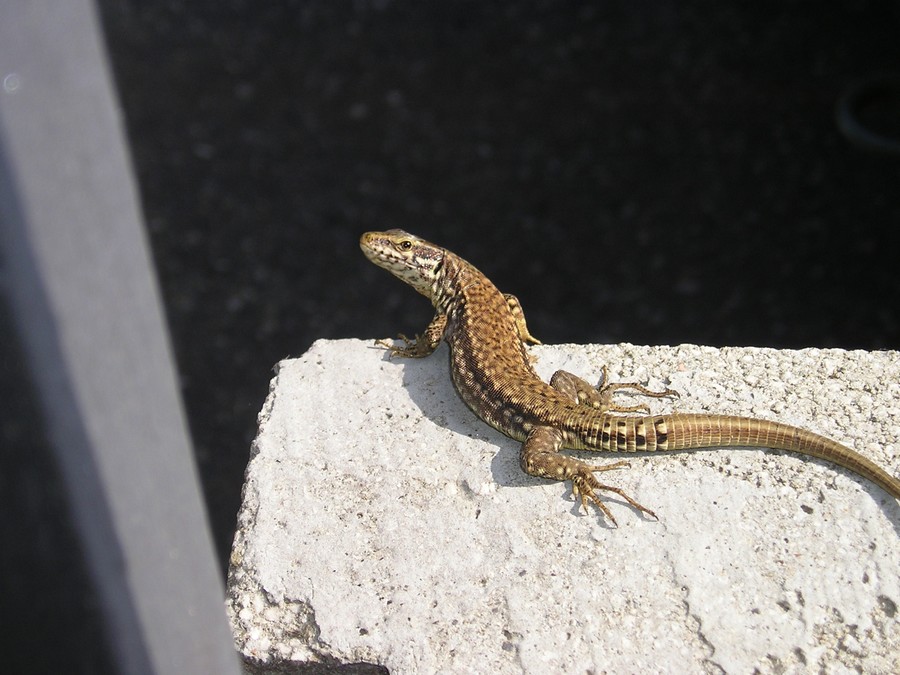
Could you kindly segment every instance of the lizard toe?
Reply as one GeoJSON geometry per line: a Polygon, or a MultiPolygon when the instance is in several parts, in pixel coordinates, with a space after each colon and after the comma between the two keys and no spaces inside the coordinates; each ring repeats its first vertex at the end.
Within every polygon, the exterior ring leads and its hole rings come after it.
{"type": "Polygon", "coordinates": [[[582,507],[587,515],[588,513],[587,501],[590,500],[604,515],[612,524],[614,527],[618,527],[617,522],[610,510],[599,498],[595,492],[595,489],[602,489],[602,486],[598,483],[589,469],[572,476],[572,488],[573,494],[576,498],[580,498],[582,507]]]}

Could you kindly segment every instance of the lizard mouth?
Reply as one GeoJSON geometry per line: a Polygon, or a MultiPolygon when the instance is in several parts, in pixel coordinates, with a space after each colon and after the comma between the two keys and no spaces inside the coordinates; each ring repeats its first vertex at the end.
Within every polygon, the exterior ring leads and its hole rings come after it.
{"type": "Polygon", "coordinates": [[[381,267],[393,270],[396,269],[404,269],[407,267],[403,258],[390,249],[378,246],[374,246],[364,238],[360,243],[360,247],[365,256],[372,262],[381,267]]]}
{"type": "Polygon", "coordinates": [[[360,237],[360,247],[366,257],[375,264],[393,272],[400,272],[410,270],[415,266],[413,260],[390,244],[385,242],[378,232],[367,232],[360,237]]]}

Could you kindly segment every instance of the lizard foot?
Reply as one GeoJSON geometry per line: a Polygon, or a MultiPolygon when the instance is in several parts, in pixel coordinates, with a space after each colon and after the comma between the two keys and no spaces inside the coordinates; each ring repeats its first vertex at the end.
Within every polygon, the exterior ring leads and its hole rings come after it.
{"type": "Polygon", "coordinates": [[[588,513],[587,501],[591,500],[603,513],[616,528],[618,523],[609,509],[599,498],[595,492],[599,491],[606,491],[616,493],[636,509],[647,514],[657,520],[657,515],[651,510],[645,507],[630,497],[621,489],[613,486],[602,484],[594,477],[593,472],[598,471],[604,471],[628,466],[628,462],[620,461],[609,465],[594,467],[583,467],[571,478],[573,495],[580,499],[582,508],[588,513]]]}
{"type": "Polygon", "coordinates": [[[601,370],[601,375],[596,389],[599,394],[601,403],[600,407],[616,412],[644,412],[649,413],[649,406],[643,404],[632,406],[621,406],[613,403],[612,398],[615,392],[621,390],[630,390],[644,396],[654,398],[679,397],[679,393],[675,390],[667,388],[662,391],[654,391],[638,383],[631,382],[609,383],[608,378],[608,368],[604,365],[601,370]]]}
{"type": "Polygon", "coordinates": [[[551,378],[550,382],[551,386],[578,403],[597,409],[602,412],[629,413],[638,413],[649,414],[650,410],[649,406],[645,404],[629,405],[621,405],[614,402],[613,397],[616,392],[629,390],[634,393],[653,398],[672,397],[679,395],[676,391],[668,388],[662,391],[654,391],[638,383],[608,383],[608,368],[603,365],[600,381],[597,386],[593,386],[581,378],[566,371],[556,371],[551,378]]]}
{"type": "Polygon", "coordinates": [[[417,334],[413,340],[401,333],[397,338],[404,343],[403,347],[398,347],[388,340],[378,340],[376,344],[388,348],[389,358],[396,356],[404,358],[423,358],[433,353],[441,341],[447,322],[446,314],[436,313],[422,335],[417,334]]]}
{"type": "Polygon", "coordinates": [[[429,347],[425,339],[417,334],[414,340],[401,333],[397,339],[401,340],[405,345],[401,347],[396,345],[385,339],[377,340],[376,345],[385,347],[389,353],[388,358],[392,358],[396,356],[403,358],[421,358],[430,354],[434,349],[429,347]]]}

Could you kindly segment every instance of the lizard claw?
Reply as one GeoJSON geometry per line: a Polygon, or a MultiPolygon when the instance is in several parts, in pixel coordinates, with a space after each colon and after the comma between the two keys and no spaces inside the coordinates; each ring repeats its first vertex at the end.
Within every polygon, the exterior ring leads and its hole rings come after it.
{"type": "Polygon", "coordinates": [[[649,406],[645,404],[630,406],[621,406],[613,403],[612,398],[615,392],[620,390],[625,391],[630,390],[635,393],[653,398],[679,397],[679,393],[675,390],[667,388],[661,391],[654,391],[638,383],[613,383],[608,380],[608,368],[604,365],[601,370],[601,374],[598,383],[594,388],[599,393],[600,407],[614,412],[629,413],[643,412],[649,414],[650,410],[649,406]]]}
{"type": "Polygon", "coordinates": [[[433,348],[429,349],[421,335],[416,335],[415,339],[410,339],[404,334],[400,333],[396,338],[404,343],[402,347],[395,345],[388,339],[377,340],[376,345],[385,347],[388,351],[388,359],[392,358],[396,356],[407,358],[419,358],[430,354],[433,348]]]}
{"type": "Polygon", "coordinates": [[[586,468],[572,477],[572,492],[576,499],[580,499],[581,507],[588,513],[587,503],[589,499],[596,507],[600,509],[606,518],[611,522],[614,527],[619,527],[616,520],[609,509],[597,496],[596,491],[608,491],[617,494],[633,507],[657,520],[657,515],[651,510],[645,507],[626,494],[622,489],[612,486],[601,484],[593,475],[593,471],[603,471],[627,466],[627,462],[621,461],[613,464],[594,468],[586,468]]]}
{"type": "MultiPolygon", "coordinates": [[[[585,515],[589,515],[589,510],[587,504],[588,498],[599,508],[614,527],[618,527],[617,522],[608,507],[595,495],[593,486],[580,474],[572,478],[572,491],[577,500],[580,498],[581,506],[585,513],[585,515]]],[[[596,484],[596,479],[592,481],[596,484]]]]}

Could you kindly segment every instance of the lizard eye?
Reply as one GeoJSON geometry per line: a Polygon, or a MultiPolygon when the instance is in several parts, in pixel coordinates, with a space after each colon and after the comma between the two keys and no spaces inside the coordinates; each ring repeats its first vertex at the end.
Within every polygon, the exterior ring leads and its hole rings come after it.
{"type": "Polygon", "coordinates": [[[404,240],[399,243],[399,248],[404,251],[409,251],[412,247],[412,242],[408,240],[404,240]]]}

